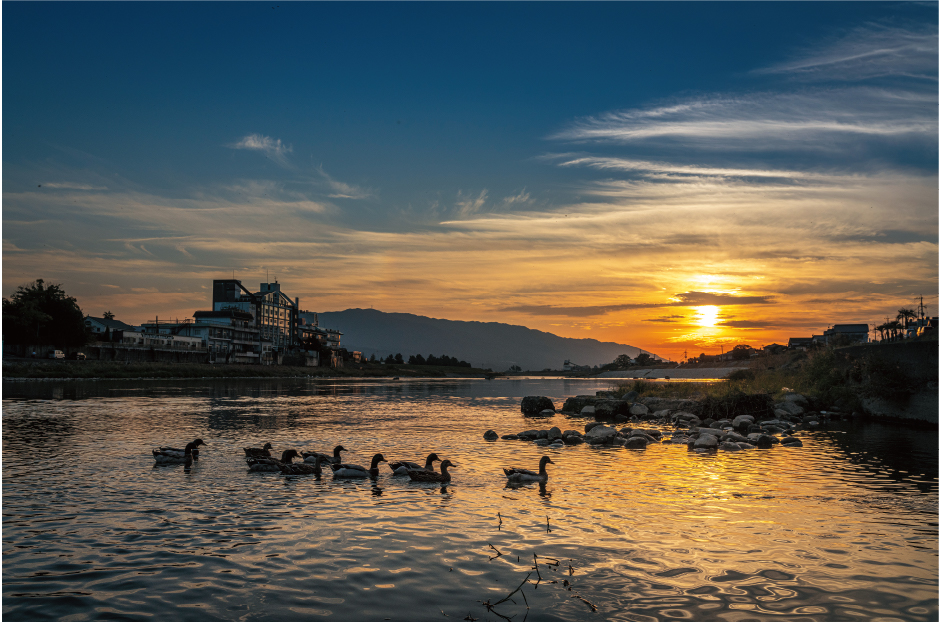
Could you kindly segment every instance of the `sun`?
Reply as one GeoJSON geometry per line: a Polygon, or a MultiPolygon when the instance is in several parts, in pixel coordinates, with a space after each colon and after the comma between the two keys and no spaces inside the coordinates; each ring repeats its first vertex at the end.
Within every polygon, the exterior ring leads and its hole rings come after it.
{"type": "Polygon", "coordinates": [[[718,318],[719,308],[713,305],[697,306],[696,311],[698,315],[696,319],[696,325],[703,327],[715,327],[718,323],[718,318]]]}

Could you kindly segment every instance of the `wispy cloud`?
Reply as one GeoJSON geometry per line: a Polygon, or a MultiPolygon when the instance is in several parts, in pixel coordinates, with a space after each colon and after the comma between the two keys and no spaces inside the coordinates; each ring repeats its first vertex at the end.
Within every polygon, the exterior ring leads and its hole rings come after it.
{"type": "Polygon", "coordinates": [[[370,198],[374,196],[373,192],[354,185],[339,181],[335,179],[327,173],[326,173],[322,165],[316,169],[318,173],[325,182],[330,190],[329,198],[360,199],[370,198]]]}
{"type": "Polygon", "coordinates": [[[274,162],[284,167],[289,167],[291,166],[285,154],[292,152],[292,147],[283,143],[280,139],[274,139],[268,136],[257,134],[251,134],[244,137],[239,141],[235,143],[227,145],[229,148],[247,150],[258,151],[274,162]]]}
{"type": "Polygon", "coordinates": [[[561,140],[650,145],[654,141],[681,142],[686,148],[753,152],[821,150],[827,152],[843,146],[832,141],[880,138],[906,139],[924,143],[936,133],[936,115],[927,107],[936,101],[935,94],[915,91],[889,91],[873,88],[850,88],[841,90],[823,89],[793,93],[769,92],[731,96],[700,97],[681,104],[611,112],[583,119],[550,137],[561,140]]]}
{"type": "MultiPolygon", "coordinates": [[[[756,304],[773,304],[776,300],[771,296],[743,296],[731,294],[692,291],[673,295],[673,300],[659,303],[632,303],[584,306],[523,305],[501,307],[501,311],[514,311],[533,315],[554,316],[589,317],[627,310],[674,307],[751,305],[756,304]]],[[[648,321],[669,321],[661,319],[648,321]]],[[[673,318],[684,316],[667,316],[673,318]]]]}
{"type": "Polygon", "coordinates": [[[488,190],[484,189],[476,196],[466,195],[461,191],[458,192],[458,196],[454,206],[454,211],[457,217],[463,219],[469,219],[481,213],[488,197],[488,190]]]}
{"type": "Polygon", "coordinates": [[[107,190],[107,187],[103,186],[96,186],[88,184],[69,182],[49,182],[41,184],[41,187],[45,188],[77,190],[92,190],[96,191],[107,190]]]}
{"type": "Polygon", "coordinates": [[[863,80],[888,76],[911,77],[935,82],[937,78],[937,55],[939,51],[939,37],[933,22],[902,27],[879,24],[868,24],[854,29],[828,42],[802,51],[787,61],[756,70],[754,74],[782,74],[795,76],[805,79],[842,81],[863,80]]]}

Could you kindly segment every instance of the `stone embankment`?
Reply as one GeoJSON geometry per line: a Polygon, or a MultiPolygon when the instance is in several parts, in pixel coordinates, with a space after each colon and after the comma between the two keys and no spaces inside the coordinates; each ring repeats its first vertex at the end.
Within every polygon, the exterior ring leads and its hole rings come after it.
{"type": "Polygon", "coordinates": [[[685,379],[690,380],[723,379],[735,371],[749,368],[749,361],[732,361],[734,362],[717,363],[703,367],[693,366],[681,366],[669,368],[640,368],[621,371],[612,371],[600,373],[597,377],[602,378],[641,379],[685,379]]]}
{"type": "MultiPolygon", "coordinates": [[[[701,452],[718,451],[737,451],[755,448],[769,449],[774,446],[801,447],[803,442],[797,436],[800,430],[816,428],[827,420],[851,416],[836,410],[813,410],[814,403],[804,396],[792,392],[779,401],[762,403],[752,400],[734,410],[749,410],[723,417],[713,414],[718,405],[702,401],[647,397],[643,398],[633,393],[614,399],[602,394],[598,396],[578,396],[567,399],[562,413],[595,419],[585,424],[584,433],[577,430],[562,430],[556,426],[549,429],[532,429],[501,436],[503,440],[533,441],[536,445],[559,448],[569,445],[585,444],[642,449],[653,443],[684,445],[690,450],[701,452]],[[628,426],[619,429],[608,423],[629,422],[628,426]]],[[[484,435],[485,440],[494,441],[500,438],[496,431],[488,430],[484,435]]],[[[533,396],[525,399],[530,411],[544,402],[536,402],[533,396]]],[[[538,414],[549,417],[554,411],[541,410],[538,414]]]]}

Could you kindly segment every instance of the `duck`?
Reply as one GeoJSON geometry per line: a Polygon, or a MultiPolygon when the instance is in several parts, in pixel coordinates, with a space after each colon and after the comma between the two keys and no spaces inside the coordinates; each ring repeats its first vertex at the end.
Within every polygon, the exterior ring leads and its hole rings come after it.
{"type": "Polygon", "coordinates": [[[300,463],[294,464],[289,462],[278,464],[279,470],[286,475],[321,475],[322,471],[321,465],[323,461],[323,456],[321,455],[316,457],[315,462],[311,464],[305,461],[300,463]]]}
{"type": "Polygon", "coordinates": [[[187,444],[184,449],[180,449],[171,447],[161,447],[152,451],[152,454],[157,464],[182,464],[186,462],[188,454],[189,456],[188,460],[198,459],[198,451],[197,447],[201,445],[206,446],[202,439],[196,439],[192,442],[187,444]]]}
{"type": "Polygon", "coordinates": [[[317,452],[303,452],[302,455],[305,462],[315,463],[316,456],[323,456],[323,463],[328,464],[341,464],[341,459],[340,452],[347,451],[342,445],[338,445],[334,448],[332,456],[317,452]]]}
{"type": "Polygon", "coordinates": [[[502,469],[510,482],[546,482],[548,478],[546,470],[546,464],[550,463],[555,465],[549,456],[543,456],[540,461],[538,473],[526,469],[508,468],[502,469]]]}
{"type": "Polygon", "coordinates": [[[356,478],[377,477],[379,473],[378,468],[378,463],[383,461],[387,462],[382,454],[378,453],[372,457],[370,469],[366,469],[362,466],[350,464],[331,464],[330,467],[332,468],[334,477],[343,478],[356,478]]]}
{"type": "Polygon", "coordinates": [[[249,472],[276,472],[280,471],[280,466],[286,464],[291,464],[293,458],[301,456],[295,449],[289,449],[283,452],[280,459],[260,457],[251,457],[247,458],[248,468],[249,472]]]}
{"type": "Polygon", "coordinates": [[[407,475],[409,470],[422,470],[434,472],[433,461],[440,461],[440,460],[436,453],[432,453],[427,456],[425,464],[423,467],[417,463],[406,461],[398,461],[389,463],[389,466],[395,475],[407,475]]]}
{"type": "Polygon", "coordinates": [[[448,472],[448,468],[455,467],[450,460],[443,460],[441,463],[441,469],[440,473],[418,469],[416,470],[412,469],[407,471],[412,481],[423,482],[447,482],[451,481],[451,477],[448,472]]]}
{"type": "Polygon", "coordinates": [[[272,449],[272,445],[268,442],[261,448],[243,448],[245,453],[246,457],[271,457],[270,449],[272,449]]]}

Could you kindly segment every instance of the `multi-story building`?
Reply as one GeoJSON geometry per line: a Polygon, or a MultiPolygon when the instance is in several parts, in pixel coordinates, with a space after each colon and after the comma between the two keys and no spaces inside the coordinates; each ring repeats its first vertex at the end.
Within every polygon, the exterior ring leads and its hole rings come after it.
{"type": "Polygon", "coordinates": [[[240,280],[233,279],[213,280],[213,311],[238,310],[250,314],[259,333],[260,341],[270,343],[269,350],[274,358],[278,358],[289,348],[295,345],[298,340],[297,330],[299,315],[299,298],[292,300],[282,292],[279,283],[261,283],[261,291],[251,292],[243,286],[240,280]]]}

